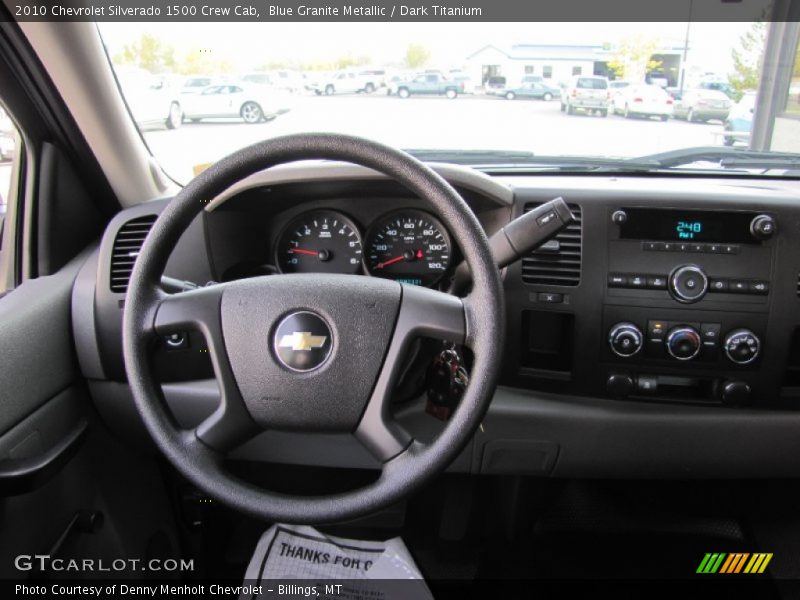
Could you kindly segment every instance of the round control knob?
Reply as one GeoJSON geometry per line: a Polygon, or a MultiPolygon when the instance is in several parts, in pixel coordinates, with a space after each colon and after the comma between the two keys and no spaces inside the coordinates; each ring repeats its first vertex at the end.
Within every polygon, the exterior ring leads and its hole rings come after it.
{"type": "Polygon", "coordinates": [[[727,381],[721,386],[720,395],[724,404],[734,406],[739,406],[747,403],[751,394],[751,388],[746,382],[740,381],[727,381]]]}
{"type": "Polygon", "coordinates": [[[700,351],[702,344],[701,336],[694,328],[687,326],[677,326],[670,330],[666,337],[666,344],[668,353],[675,359],[684,361],[693,359],[700,351]]]}
{"type": "Polygon", "coordinates": [[[631,323],[618,323],[612,327],[609,336],[609,344],[613,352],[619,356],[627,358],[636,354],[641,350],[643,342],[643,338],[641,330],[635,325],[631,323]]]}
{"type": "Polygon", "coordinates": [[[771,238],[776,231],[777,225],[774,218],[769,215],[764,214],[756,216],[751,222],[750,227],[751,234],[755,237],[761,240],[765,240],[771,238]]]}
{"type": "Polygon", "coordinates": [[[627,222],[628,218],[627,213],[623,210],[617,210],[612,213],[612,222],[617,225],[622,225],[627,222]]]}
{"type": "Polygon", "coordinates": [[[606,388],[610,396],[617,398],[622,398],[626,397],[633,392],[634,386],[634,381],[630,375],[617,373],[613,373],[609,375],[606,384],[606,388]]]}
{"type": "Polygon", "coordinates": [[[733,362],[737,364],[747,364],[756,359],[760,351],[760,340],[752,331],[745,329],[737,329],[728,333],[725,338],[723,344],[724,351],[727,357],[733,362]]]}
{"type": "Polygon", "coordinates": [[[683,303],[691,303],[699,301],[706,294],[708,287],[708,279],[702,268],[696,265],[682,265],[673,270],[669,278],[669,290],[674,299],[683,303]]]}

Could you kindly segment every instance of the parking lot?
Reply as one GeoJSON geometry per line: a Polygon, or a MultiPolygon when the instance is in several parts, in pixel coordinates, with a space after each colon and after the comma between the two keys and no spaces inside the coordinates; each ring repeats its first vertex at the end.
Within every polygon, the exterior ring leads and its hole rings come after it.
{"type": "Polygon", "coordinates": [[[406,100],[387,96],[379,91],[371,95],[311,96],[293,96],[291,111],[269,122],[249,126],[237,120],[204,121],[197,123],[185,123],[177,130],[158,129],[145,132],[145,138],[154,153],[171,175],[181,181],[191,179],[193,166],[214,161],[234,150],[263,139],[296,132],[324,131],[348,133],[371,138],[403,148],[480,149],[524,150],[543,155],[563,155],[632,157],[681,148],[721,144],[722,123],[689,123],[672,119],[666,122],[643,119],[626,119],[620,116],[567,115],[561,112],[558,101],[517,100],[511,101],[496,97],[463,95],[454,100],[437,97],[413,97],[406,100]]]}
{"type": "MultiPolygon", "coordinates": [[[[239,148],[263,139],[298,132],[323,131],[349,133],[374,139],[403,148],[480,149],[523,150],[542,155],[618,156],[625,157],[638,156],[680,148],[721,144],[722,123],[689,123],[679,120],[631,119],[610,115],[606,118],[582,114],[569,116],[559,110],[559,101],[511,100],[495,97],[465,95],[453,100],[437,97],[414,97],[403,100],[377,92],[373,95],[311,96],[295,96],[291,111],[263,124],[248,125],[238,120],[213,120],[184,124],[177,130],[155,129],[145,131],[144,136],[151,149],[170,174],[182,183],[191,179],[193,166],[214,161],[239,148]]],[[[11,170],[11,162],[2,162],[0,166],[0,194],[5,197],[11,170]]]]}

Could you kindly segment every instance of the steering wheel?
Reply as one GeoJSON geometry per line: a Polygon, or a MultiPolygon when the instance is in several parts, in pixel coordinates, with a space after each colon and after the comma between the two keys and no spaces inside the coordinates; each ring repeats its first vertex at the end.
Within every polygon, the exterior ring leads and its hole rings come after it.
{"type": "Polygon", "coordinates": [[[399,500],[445,469],[476,431],[492,397],[500,367],[505,323],[503,289],[485,233],[464,200],[440,175],[406,153],[369,140],[337,134],[301,134],[270,139],[239,150],[198,175],[164,208],[145,240],[130,277],[123,318],[124,363],[135,404],[155,444],[180,473],[213,498],[235,509],[266,520],[300,523],[332,522],[365,515],[399,500]],[[245,177],[275,165],[305,159],[330,159],[359,164],[388,175],[428,202],[450,230],[470,267],[474,287],[464,299],[436,291],[369,276],[308,274],[274,275],[235,281],[171,295],[162,290],[159,282],[170,254],[186,228],[214,197],[245,177]],[[379,477],[369,485],[350,491],[324,496],[292,496],[266,491],[234,476],[223,467],[226,454],[261,431],[351,432],[383,465],[379,477]],[[464,344],[475,353],[470,382],[456,411],[436,439],[426,444],[416,440],[393,419],[389,409],[390,396],[408,346],[419,335],[464,344]],[[217,410],[193,430],[180,429],[169,411],[151,365],[151,348],[156,337],[196,329],[205,337],[222,398],[217,410]]]}

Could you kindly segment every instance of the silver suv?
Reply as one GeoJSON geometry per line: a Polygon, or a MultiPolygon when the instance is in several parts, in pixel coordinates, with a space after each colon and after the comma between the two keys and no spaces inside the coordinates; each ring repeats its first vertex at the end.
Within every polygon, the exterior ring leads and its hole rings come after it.
{"type": "Polygon", "coordinates": [[[609,83],[607,78],[598,76],[574,76],[561,90],[561,110],[571,115],[577,110],[584,110],[588,113],[596,112],[605,118],[608,114],[610,99],[609,83]]]}

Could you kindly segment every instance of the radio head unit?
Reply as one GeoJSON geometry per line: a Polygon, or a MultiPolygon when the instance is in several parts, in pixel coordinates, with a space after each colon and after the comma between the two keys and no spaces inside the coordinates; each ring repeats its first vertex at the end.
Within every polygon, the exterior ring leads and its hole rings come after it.
{"type": "Polygon", "coordinates": [[[775,225],[773,217],[753,212],[635,208],[623,208],[616,212],[620,239],[664,241],[748,244],[757,244],[774,233],[775,225]]]}

